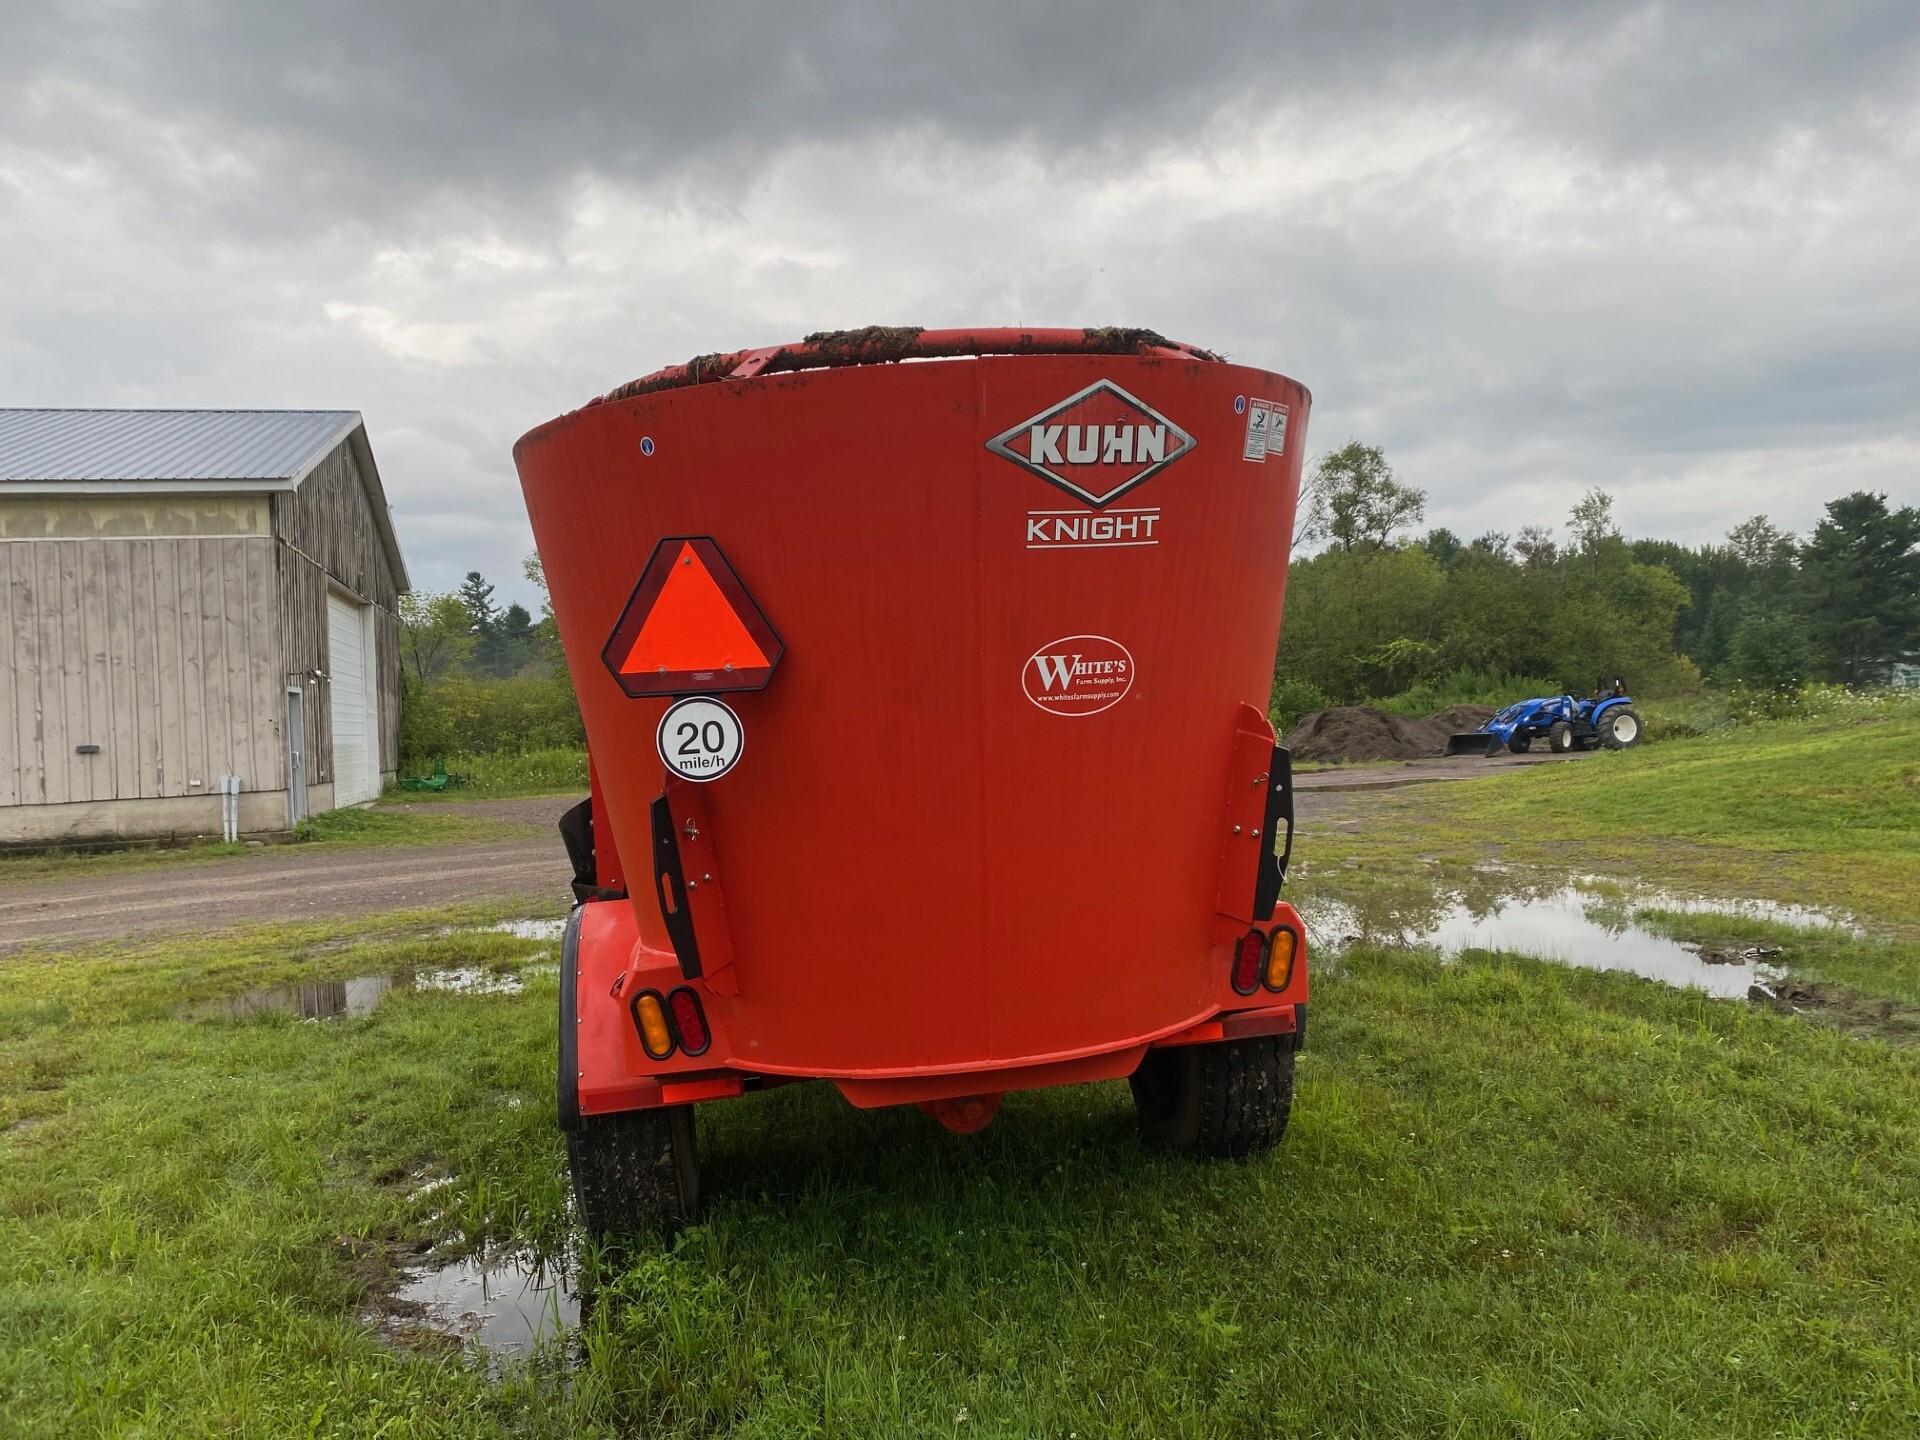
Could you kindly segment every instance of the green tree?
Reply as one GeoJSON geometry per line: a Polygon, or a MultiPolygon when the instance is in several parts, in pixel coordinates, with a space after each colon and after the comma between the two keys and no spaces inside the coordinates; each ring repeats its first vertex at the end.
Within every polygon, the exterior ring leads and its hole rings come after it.
{"type": "Polygon", "coordinates": [[[1420,542],[1420,546],[1444,568],[1451,566],[1464,547],[1458,536],[1447,527],[1437,527],[1430,530],[1420,542]]]}
{"type": "Polygon", "coordinates": [[[1816,665],[1829,678],[1853,685],[1884,679],[1892,667],[1920,648],[1920,512],[1910,506],[1890,511],[1885,494],[1858,491],[1831,502],[1801,554],[1800,591],[1816,665]]]}
{"type": "Polygon", "coordinates": [[[1514,549],[1522,565],[1529,570],[1549,569],[1558,562],[1558,548],[1553,540],[1551,527],[1538,525],[1523,526],[1514,542],[1514,549]]]}
{"type": "Polygon", "coordinates": [[[1436,644],[1446,572],[1422,549],[1411,547],[1363,551],[1332,549],[1294,564],[1290,573],[1277,666],[1278,686],[1296,682],[1313,687],[1333,703],[1348,703],[1387,692],[1377,688],[1384,683],[1396,688],[1417,678],[1426,654],[1414,647],[1436,644]]]}
{"type": "Polygon", "coordinates": [[[1620,532],[1612,517],[1612,496],[1594,487],[1588,490],[1572,509],[1569,518],[1569,529],[1572,535],[1574,549],[1581,554],[1594,554],[1609,542],[1620,538],[1620,532]]]}
{"type": "Polygon", "coordinates": [[[495,586],[485,581],[481,573],[476,570],[467,572],[459,591],[458,595],[468,614],[474,633],[482,637],[491,636],[498,617],[498,610],[493,600],[495,586]]]}
{"type": "Polygon", "coordinates": [[[1758,612],[1747,616],[1733,636],[1723,675],[1726,680],[1748,688],[1778,693],[1796,690],[1808,679],[1812,662],[1805,624],[1797,615],[1758,612]]]}
{"type": "Polygon", "coordinates": [[[502,678],[519,673],[535,660],[536,634],[531,612],[515,601],[498,615],[493,636],[491,673],[502,678]]]}
{"type": "Polygon", "coordinates": [[[534,626],[534,654],[541,662],[552,663],[562,655],[549,587],[542,560],[537,552],[524,557],[522,568],[524,577],[538,589],[540,596],[540,614],[534,626]]]}
{"type": "Polygon", "coordinates": [[[1308,489],[1307,516],[1300,539],[1329,541],[1342,551],[1385,548],[1395,532],[1417,522],[1424,516],[1425,492],[1398,482],[1381,449],[1354,441],[1318,460],[1308,489]]]}
{"type": "Polygon", "coordinates": [[[420,683],[430,683],[462,667],[470,657],[476,643],[469,610],[460,595],[417,591],[404,594],[399,599],[400,641],[404,668],[420,683]]]}

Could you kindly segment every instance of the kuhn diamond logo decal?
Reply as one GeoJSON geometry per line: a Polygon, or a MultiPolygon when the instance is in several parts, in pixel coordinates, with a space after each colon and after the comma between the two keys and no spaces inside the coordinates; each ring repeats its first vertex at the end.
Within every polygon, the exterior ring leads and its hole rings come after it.
{"type": "Polygon", "coordinates": [[[1132,490],[1195,447],[1195,441],[1187,432],[1111,382],[1102,379],[1037,415],[1020,422],[987,442],[988,449],[1098,509],[1132,490]]]}

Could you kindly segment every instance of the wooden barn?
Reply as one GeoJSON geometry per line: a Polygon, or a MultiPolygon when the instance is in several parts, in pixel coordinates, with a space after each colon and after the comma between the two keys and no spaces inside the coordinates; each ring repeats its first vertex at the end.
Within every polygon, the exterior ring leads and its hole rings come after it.
{"type": "Polygon", "coordinates": [[[307,814],[374,799],[397,765],[399,682],[397,600],[409,583],[361,415],[345,411],[85,410],[0,409],[0,846],[221,834],[224,787],[238,780],[238,828],[244,833],[282,832],[307,814]]]}

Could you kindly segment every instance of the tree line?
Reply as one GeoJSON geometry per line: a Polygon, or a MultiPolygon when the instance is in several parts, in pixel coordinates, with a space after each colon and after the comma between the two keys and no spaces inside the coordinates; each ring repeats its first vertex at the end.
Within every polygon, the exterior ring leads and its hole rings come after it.
{"type": "MultiPolygon", "coordinates": [[[[538,618],[517,602],[501,607],[495,600],[495,587],[477,571],[469,571],[456,591],[416,592],[401,597],[402,768],[423,771],[438,756],[510,753],[584,745],[584,732],[549,604],[543,599],[538,618]]],[[[536,555],[524,563],[525,574],[545,596],[544,574],[536,555]]]]}
{"type": "MultiPolygon", "coordinates": [[[[1573,507],[1561,531],[1539,523],[1464,539],[1443,526],[1423,530],[1426,493],[1399,479],[1381,449],[1354,442],[1318,460],[1301,495],[1272,700],[1280,724],[1331,704],[1386,701],[1405,711],[1592,687],[1622,676],[1638,694],[1672,693],[1706,684],[1780,694],[1815,680],[1858,686],[1887,683],[1920,651],[1920,509],[1890,506],[1885,495],[1859,490],[1831,501],[1810,535],[1799,538],[1758,515],[1732,528],[1723,541],[1694,546],[1622,536],[1608,494],[1592,489],[1573,507]]],[[[402,765],[424,767],[437,755],[484,754],[582,745],[584,734],[548,601],[537,616],[518,603],[497,604],[493,585],[473,570],[455,591],[402,596],[402,765]]],[[[524,563],[525,575],[545,597],[545,574],[536,555],[524,563]]]]}
{"type": "Polygon", "coordinates": [[[1723,542],[1695,546],[1622,536],[1608,494],[1592,489],[1574,506],[1561,533],[1540,524],[1464,539],[1443,526],[1418,533],[1427,496],[1398,478],[1380,448],[1353,442],[1319,460],[1302,492],[1295,546],[1325,545],[1290,565],[1284,626],[1276,663],[1274,707],[1283,721],[1320,706],[1416,695],[1440,704],[1530,691],[1587,690],[1618,675],[1642,693],[1672,692],[1701,684],[1783,691],[1817,680],[1856,686],[1887,683],[1920,648],[1920,512],[1864,490],[1833,499],[1811,535],[1802,540],[1758,515],[1733,528],[1723,542]]]}

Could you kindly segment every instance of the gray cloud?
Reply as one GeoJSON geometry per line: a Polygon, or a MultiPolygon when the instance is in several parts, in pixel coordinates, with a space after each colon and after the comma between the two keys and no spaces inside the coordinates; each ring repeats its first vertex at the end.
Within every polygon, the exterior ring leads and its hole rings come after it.
{"type": "Polygon", "coordinates": [[[1825,498],[1856,483],[1920,491],[1920,196],[1920,25],[1908,4],[1304,6],[1036,5],[118,5],[0,6],[0,388],[15,403],[342,404],[366,410],[417,577],[439,587],[476,562],[509,590],[527,539],[507,450],[518,431],[627,377],[692,353],[853,323],[1144,323],[1297,375],[1315,389],[1314,444],[1377,439],[1457,530],[1559,519],[1586,484],[1614,488],[1630,529],[1702,540],[1760,508],[1804,528],[1825,498]]]}

